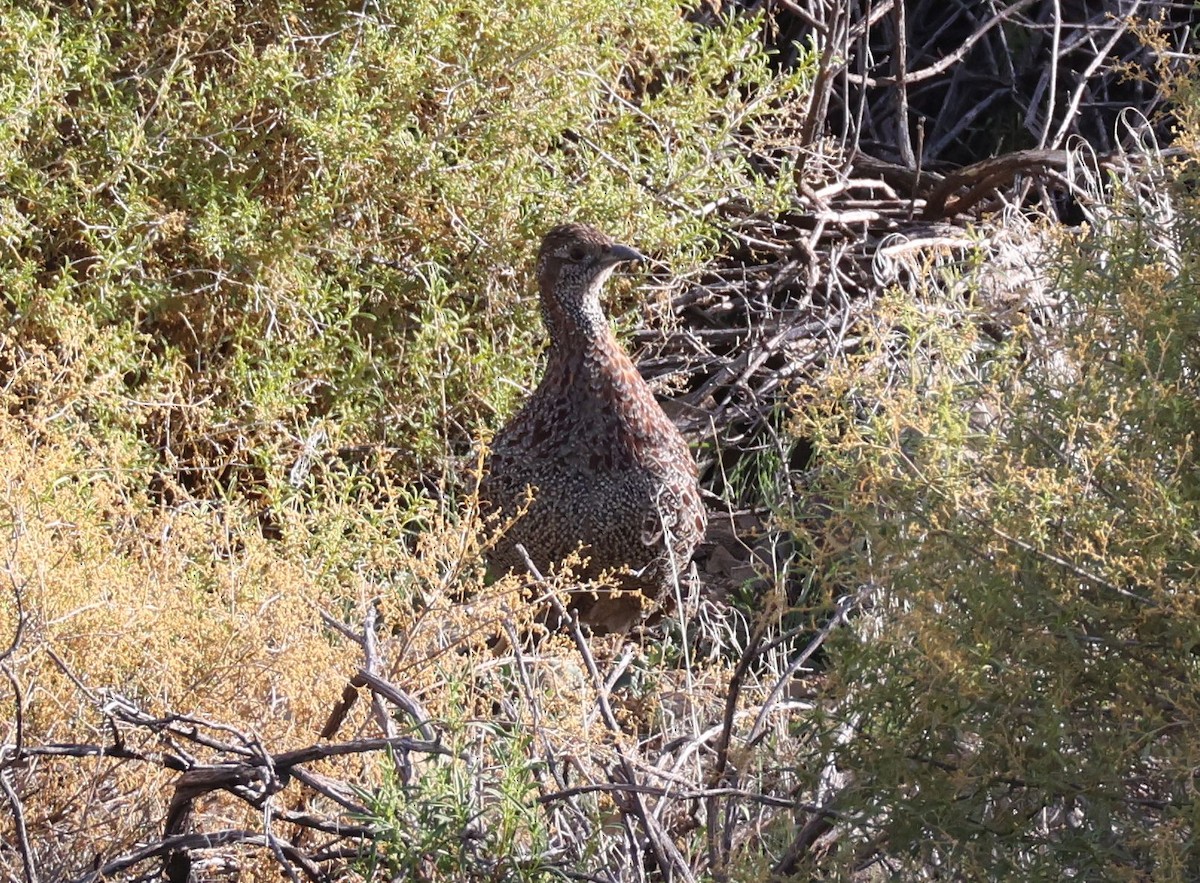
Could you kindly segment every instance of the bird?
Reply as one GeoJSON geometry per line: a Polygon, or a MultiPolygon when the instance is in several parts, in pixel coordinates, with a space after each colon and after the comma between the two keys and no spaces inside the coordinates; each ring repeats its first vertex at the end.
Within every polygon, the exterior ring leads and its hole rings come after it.
{"type": "Polygon", "coordinates": [[[571,606],[593,633],[626,632],[645,615],[643,599],[648,599],[650,611],[670,609],[675,590],[706,530],[707,516],[699,488],[697,464],[684,438],[663,409],[611,329],[600,302],[603,286],[618,265],[646,260],[643,254],[590,226],[572,222],[554,227],[543,237],[536,264],[540,308],[549,343],[543,375],[529,399],[492,439],[479,490],[482,511],[505,525],[487,557],[489,573],[527,572],[529,563],[543,574],[577,551],[587,562],[573,574],[586,581],[614,571],[616,590],[574,593],[571,606]]]}

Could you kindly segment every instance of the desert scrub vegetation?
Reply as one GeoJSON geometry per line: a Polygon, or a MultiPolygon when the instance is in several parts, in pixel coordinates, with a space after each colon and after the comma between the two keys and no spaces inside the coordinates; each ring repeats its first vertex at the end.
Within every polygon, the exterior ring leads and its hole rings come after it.
{"type": "MultiPolygon", "coordinates": [[[[293,463],[320,438],[320,452],[389,443],[387,465],[405,486],[440,469],[510,407],[537,354],[536,311],[523,295],[530,242],[552,222],[578,216],[636,236],[642,247],[685,269],[713,250],[712,203],[733,198],[770,206],[772,185],[753,173],[741,145],[792,98],[805,73],[776,75],[754,40],[753,18],[700,30],[671,3],[463,3],[327,4],[314,11],[269,6],[247,11],[222,3],[62,8],[15,3],[3,11],[3,277],[11,334],[64,360],[86,362],[90,389],[71,411],[95,431],[124,433],[141,442],[163,496],[259,493],[278,503],[293,463]]],[[[11,386],[13,395],[37,396],[33,381],[11,386]]]]}
{"type": "Polygon", "coordinates": [[[962,4],[897,4],[881,17],[866,3],[706,4],[686,14],[670,3],[418,1],[404,4],[0,4],[0,522],[5,534],[0,609],[0,875],[15,880],[557,880],[1193,879],[1194,657],[1195,94],[1167,62],[1186,57],[1191,23],[1170,3],[1142,3],[1159,17],[1134,40],[1129,18],[1022,0],[980,23],[962,4]],[[661,258],[638,298],[619,290],[611,304],[623,334],[703,447],[707,485],[735,506],[702,566],[708,596],[638,641],[539,634],[535,614],[574,587],[566,570],[535,588],[514,577],[485,586],[470,490],[479,440],[513,408],[534,372],[540,335],[527,281],[530,245],[549,224],[587,219],[661,258]],[[1155,108],[1167,108],[1143,127],[1113,126],[1112,107],[1155,108]],[[1099,157],[1059,149],[1084,133],[1099,157]],[[1167,157],[1144,136],[1175,130],[1167,157]],[[1148,52],[1164,63],[1150,78],[1135,76],[1148,52]]]}
{"type": "MultiPolygon", "coordinates": [[[[6,807],[0,861],[10,879],[62,879],[133,872],[116,860],[163,833],[178,838],[152,855],[182,874],[272,876],[275,854],[312,871],[276,827],[305,818],[305,800],[274,796],[300,776],[333,819],[313,836],[358,838],[364,848],[322,855],[346,868],[409,867],[387,843],[388,792],[388,763],[305,754],[320,773],[275,765],[275,751],[314,743],[358,666],[381,666],[370,621],[390,640],[385,670],[430,709],[459,759],[509,681],[492,675],[485,648],[501,626],[529,627],[512,586],[499,585],[469,609],[455,604],[480,575],[469,507],[449,503],[470,481],[473,443],[512,408],[537,361],[536,309],[525,295],[530,243],[550,224],[578,217],[627,235],[680,271],[695,267],[716,249],[716,206],[772,207],[782,185],[752,168],[747,147],[798,99],[812,66],[772,70],[751,15],[702,28],[669,2],[460,2],[239,6],[226,4],[0,5],[0,334],[6,594],[0,608],[10,644],[4,660],[13,714],[3,721],[6,807]],[[236,869],[222,855],[182,866],[188,845],[257,845],[236,869]],[[196,778],[225,776],[212,798],[191,803],[196,778]],[[320,785],[327,779],[357,783],[361,793],[320,785]],[[374,860],[366,844],[375,833],[385,846],[374,860]]],[[[366,715],[360,706],[341,706],[341,735],[381,727],[394,754],[442,755],[424,716],[417,749],[387,714],[366,715]]],[[[625,299],[613,306],[640,318],[665,304],[625,299]]],[[[461,769],[443,765],[421,781],[429,794],[439,775],[461,782],[461,769]]],[[[546,707],[558,712],[583,694],[561,690],[546,707]]],[[[418,819],[430,820],[434,796],[413,802],[418,819]]]]}
{"type": "Polygon", "coordinates": [[[1088,223],[1073,232],[1043,225],[1018,225],[1020,247],[1038,249],[1039,285],[1059,304],[1050,323],[1032,314],[1000,339],[984,332],[995,305],[980,301],[948,311],[944,296],[887,298],[869,346],[828,375],[825,391],[808,399],[797,428],[819,451],[810,489],[832,501],[839,533],[856,537],[855,553],[838,557],[838,578],[863,587],[864,615],[830,642],[830,710],[817,732],[837,770],[836,806],[844,864],[910,880],[942,868],[954,879],[1194,879],[1200,871],[1194,843],[1197,693],[1200,597],[1196,475],[1198,319],[1196,156],[1192,151],[1168,161],[1151,144],[1116,172],[1091,176],[1088,223]]]}

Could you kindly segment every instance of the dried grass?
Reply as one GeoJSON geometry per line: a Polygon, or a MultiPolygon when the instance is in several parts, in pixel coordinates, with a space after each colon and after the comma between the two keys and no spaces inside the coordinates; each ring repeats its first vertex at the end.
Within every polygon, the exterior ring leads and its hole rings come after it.
{"type": "MultiPolygon", "coordinates": [[[[0,418],[0,508],[8,522],[3,553],[8,591],[0,601],[0,630],[8,637],[24,632],[6,663],[21,691],[22,736],[26,744],[75,743],[107,744],[112,736],[100,706],[120,696],[151,714],[180,713],[233,723],[280,750],[312,742],[355,661],[344,643],[320,623],[320,609],[364,600],[366,585],[338,584],[310,571],[283,546],[265,540],[234,507],[198,507],[185,511],[156,510],[128,494],[124,477],[113,472],[121,457],[93,438],[86,447],[58,437],[31,442],[28,426],[16,418],[0,418]]],[[[162,823],[174,774],[153,764],[106,759],[85,762],[39,757],[18,773],[16,785],[25,798],[26,822],[44,874],[63,879],[153,833],[162,823]]],[[[14,742],[15,717],[0,718],[0,741],[14,742]]],[[[0,822],[6,840],[13,842],[10,818],[0,822]]],[[[11,710],[17,702],[11,694],[4,699],[11,710]]]]}

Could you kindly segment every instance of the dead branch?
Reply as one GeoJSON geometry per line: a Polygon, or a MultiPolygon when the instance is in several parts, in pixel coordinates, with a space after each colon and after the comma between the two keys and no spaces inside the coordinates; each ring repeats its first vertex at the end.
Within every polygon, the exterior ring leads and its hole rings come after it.
{"type": "Polygon", "coordinates": [[[398,687],[384,680],[379,674],[382,664],[376,633],[378,613],[376,603],[372,602],[368,608],[362,633],[358,634],[323,610],[321,616],[324,622],[362,647],[366,664],[350,680],[322,729],[320,738],[332,738],[357,700],[360,688],[370,687],[372,712],[381,731],[390,736],[394,734],[394,721],[382,703],[385,698],[405,712],[414,722],[421,737],[431,742],[436,739],[429,715],[416,699],[398,687]]]}
{"type": "MultiPolygon", "coordinates": [[[[328,876],[310,854],[271,831],[272,818],[296,828],[335,837],[323,848],[324,863],[345,855],[358,854],[371,836],[371,828],[342,817],[274,810],[271,799],[296,778],[357,813],[364,808],[348,802],[318,776],[302,769],[307,764],[336,757],[390,751],[404,757],[412,753],[447,756],[452,752],[436,741],[394,737],[363,739],[338,744],[318,744],[283,752],[269,753],[257,738],[234,729],[182,715],[150,716],[124,700],[107,702],[107,716],[116,736],[112,744],[62,743],[23,747],[20,751],[6,750],[0,757],[0,784],[20,819],[20,802],[8,781],[8,772],[34,758],[114,758],[157,765],[179,773],[164,823],[164,834],[159,840],[110,861],[80,881],[98,880],[121,873],[151,859],[163,858],[166,880],[189,880],[193,850],[239,844],[269,848],[288,877],[296,879],[295,865],[309,880],[325,880],[328,876]],[[194,822],[193,808],[197,800],[216,791],[224,792],[263,812],[263,831],[230,830],[204,833],[187,832],[194,822]],[[147,752],[129,747],[129,738],[136,730],[154,735],[160,744],[188,743],[202,750],[217,750],[226,756],[209,763],[197,763],[190,753],[175,749],[147,752]],[[232,742],[215,739],[203,731],[205,727],[215,728],[236,737],[232,742]],[[335,848],[338,841],[346,844],[344,849],[335,848]]],[[[37,879],[31,854],[26,856],[26,879],[32,883],[37,879]]]]}

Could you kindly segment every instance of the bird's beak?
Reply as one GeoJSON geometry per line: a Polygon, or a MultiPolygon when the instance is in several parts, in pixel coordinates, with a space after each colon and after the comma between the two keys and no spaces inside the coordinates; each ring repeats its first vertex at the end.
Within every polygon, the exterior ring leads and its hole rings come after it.
{"type": "Polygon", "coordinates": [[[606,263],[616,264],[628,262],[641,262],[647,260],[646,256],[634,248],[615,242],[606,256],[606,263]]]}

